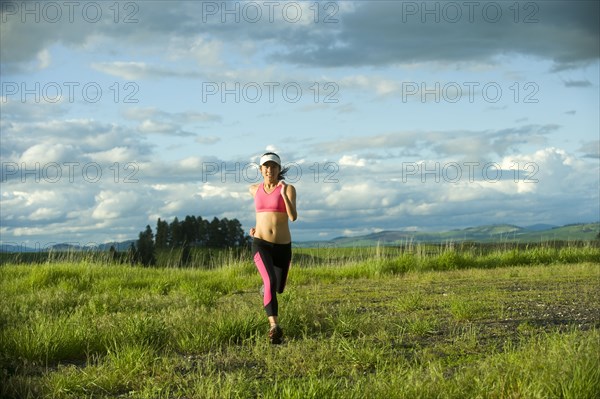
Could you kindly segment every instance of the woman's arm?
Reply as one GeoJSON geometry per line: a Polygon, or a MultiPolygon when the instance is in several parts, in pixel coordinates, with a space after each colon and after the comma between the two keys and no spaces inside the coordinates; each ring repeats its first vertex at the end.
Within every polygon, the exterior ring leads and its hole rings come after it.
{"type": "MultiPolygon", "coordinates": [[[[254,184],[249,186],[249,192],[253,198],[255,197],[259,184],[254,184]]],[[[254,237],[256,230],[256,228],[255,227],[251,227],[249,232],[249,236],[254,237]]]]}
{"type": "Polygon", "coordinates": [[[286,184],[284,181],[281,181],[277,184],[282,186],[281,193],[285,203],[288,217],[291,221],[295,221],[297,219],[296,200],[296,191],[294,186],[286,184]]]}
{"type": "Polygon", "coordinates": [[[255,197],[257,190],[259,186],[259,184],[253,184],[249,186],[249,191],[252,197],[255,197]]]}

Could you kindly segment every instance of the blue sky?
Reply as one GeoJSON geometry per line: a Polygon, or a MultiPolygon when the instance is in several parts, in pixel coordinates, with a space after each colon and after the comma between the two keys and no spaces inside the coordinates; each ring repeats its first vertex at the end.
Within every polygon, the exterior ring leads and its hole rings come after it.
{"type": "Polygon", "coordinates": [[[246,187],[257,181],[255,163],[265,150],[277,151],[290,169],[288,181],[297,187],[299,219],[291,225],[294,239],[301,241],[390,230],[446,230],[484,224],[510,223],[524,226],[538,223],[561,224],[600,220],[599,9],[597,1],[477,2],[356,2],[170,1],[20,2],[1,1],[1,174],[1,243],[42,247],[60,242],[85,244],[132,239],[148,224],[154,228],[158,217],[168,220],[188,215],[239,219],[247,231],[254,223],[253,204],[246,187]]]}

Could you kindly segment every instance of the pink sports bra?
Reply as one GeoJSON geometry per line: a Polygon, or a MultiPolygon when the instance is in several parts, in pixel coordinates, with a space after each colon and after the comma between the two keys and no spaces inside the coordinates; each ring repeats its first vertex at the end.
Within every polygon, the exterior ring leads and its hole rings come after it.
{"type": "Polygon", "coordinates": [[[269,194],[265,192],[264,187],[264,183],[261,183],[259,186],[255,195],[255,200],[256,212],[280,212],[285,213],[287,212],[286,208],[285,203],[281,194],[282,186],[278,186],[269,194]]]}

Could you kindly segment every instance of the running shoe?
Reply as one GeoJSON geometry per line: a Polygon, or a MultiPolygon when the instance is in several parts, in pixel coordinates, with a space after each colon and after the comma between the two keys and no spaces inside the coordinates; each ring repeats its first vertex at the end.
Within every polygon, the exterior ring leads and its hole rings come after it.
{"type": "Polygon", "coordinates": [[[269,329],[269,338],[271,342],[271,344],[280,344],[282,343],[283,333],[282,329],[277,325],[275,325],[269,329]]]}

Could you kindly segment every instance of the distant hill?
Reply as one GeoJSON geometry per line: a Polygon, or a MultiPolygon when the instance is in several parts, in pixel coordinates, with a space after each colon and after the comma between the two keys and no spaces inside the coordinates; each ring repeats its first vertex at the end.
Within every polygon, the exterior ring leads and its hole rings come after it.
{"type": "Polygon", "coordinates": [[[26,246],[7,244],[4,244],[0,245],[0,252],[11,253],[20,253],[33,252],[37,252],[40,250],[39,249],[27,247],[26,246]]]}
{"type": "Polygon", "coordinates": [[[541,231],[548,230],[553,228],[560,227],[560,226],[553,225],[547,224],[536,224],[534,225],[526,226],[525,229],[531,231],[541,231]]]}
{"type": "Polygon", "coordinates": [[[118,242],[114,242],[102,244],[97,247],[98,250],[103,251],[109,251],[112,245],[113,247],[114,245],[115,250],[121,252],[127,251],[130,248],[131,244],[135,244],[138,240],[126,240],[128,241],[118,242]]]}
{"type": "MultiPolygon", "coordinates": [[[[295,247],[352,247],[386,245],[400,245],[410,243],[431,243],[464,242],[468,241],[484,243],[495,242],[516,242],[525,243],[529,242],[564,241],[587,241],[596,239],[600,231],[600,222],[590,223],[569,224],[564,226],[559,226],[540,224],[524,227],[509,224],[489,225],[439,232],[399,231],[385,231],[352,237],[337,237],[331,240],[294,242],[295,247]]],[[[119,252],[125,252],[135,240],[126,240],[128,241],[106,243],[95,247],[82,247],[66,243],[53,245],[49,248],[33,248],[11,245],[0,245],[0,252],[16,253],[20,252],[59,251],[87,251],[91,250],[108,251],[112,245],[119,252]]]]}
{"type": "Polygon", "coordinates": [[[394,231],[384,231],[356,237],[338,237],[328,241],[318,241],[296,242],[295,245],[299,247],[321,247],[325,246],[348,247],[383,245],[399,245],[409,243],[429,243],[462,242],[468,241],[485,243],[490,242],[522,242],[569,241],[587,241],[596,239],[600,229],[600,222],[594,223],[572,224],[563,226],[545,225],[540,224],[524,227],[507,224],[478,226],[442,232],[394,231]]]}
{"type": "Polygon", "coordinates": [[[109,251],[111,246],[114,246],[117,251],[122,252],[127,251],[131,244],[136,242],[138,240],[126,240],[128,241],[107,243],[96,246],[82,246],[66,243],[55,244],[47,247],[39,248],[33,248],[19,245],[1,244],[0,247],[0,252],[12,253],[48,252],[51,251],[61,252],[82,251],[109,251]]]}

